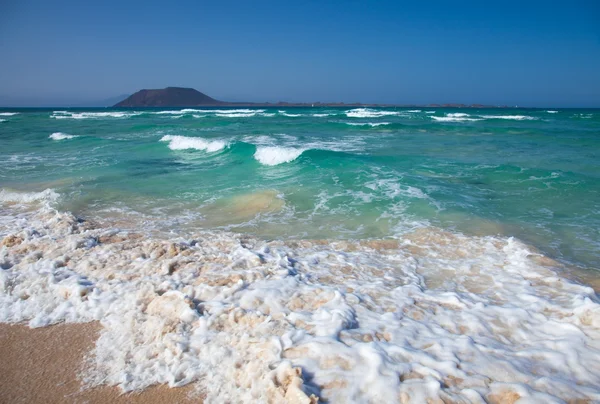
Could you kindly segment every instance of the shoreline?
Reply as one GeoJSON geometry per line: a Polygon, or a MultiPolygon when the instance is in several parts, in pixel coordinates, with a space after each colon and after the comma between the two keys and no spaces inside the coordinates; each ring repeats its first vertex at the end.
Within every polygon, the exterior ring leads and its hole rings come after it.
{"type": "Polygon", "coordinates": [[[201,403],[203,398],[194,395],[194,383],[178,388],[170,388],[165,385],[155,385],[139,392],[123,393],[115,386],[86,387],[80,377],[88,356],[93,349],[101,327],[97,321],[89,323],[62,323],[40,328],[31,328],[23,324],[0,323],[0,402],[16,404],[80,403],[98,404],[105,403],[201,403]]]}
{"type": "MultiPolygon", "coordinates": [[[[18,325],[0,324],[1,399],[10,402],[44,403],[51,402],[131,402],[194,402],[187,393],[201,390],[207,401],[249,402],[254,400],[312,402],[322,398],[332,402],[395,397],[401,402],[480,400],[500,403],[512,397],[535,400],[600,399],[600,373],[595,372],[600,361],[600,306],[593,288],[571,282],[560,273],[560,265],[517,240],[492,236],[472,237],[432,227],[416,229],[399,240],[334,241],[330,240],[264,241],[232,233],[204,232],[189,240],[153,238],[87,222],[48,207],[25,211],[7,205],[3,225],[0,295],[2,321],[18,325]],[[76,376],[85,364],[84,381],[120,387],[101,387],[82,390],[76,376]],[[142,392],[121,395],[121,390],[142,392]]],[[[45,201],[44,195],[30,195],[31,203],[45,201]]]]}

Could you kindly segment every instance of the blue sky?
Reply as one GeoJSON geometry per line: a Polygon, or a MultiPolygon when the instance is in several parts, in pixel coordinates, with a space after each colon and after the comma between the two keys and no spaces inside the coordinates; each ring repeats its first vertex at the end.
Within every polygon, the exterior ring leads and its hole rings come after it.
{"type": "Polygon", "coordinates": [[[401,103],[475,103],[532,106],[600,106],[600,1],[410,1],[180,1],[173,5],[163,1],[52,1],[0,0],[0,104],[53,105],[91,102],[134,92],[142,88],[193,87],[218,99],[237,101],[327,101],[401,103]]]}

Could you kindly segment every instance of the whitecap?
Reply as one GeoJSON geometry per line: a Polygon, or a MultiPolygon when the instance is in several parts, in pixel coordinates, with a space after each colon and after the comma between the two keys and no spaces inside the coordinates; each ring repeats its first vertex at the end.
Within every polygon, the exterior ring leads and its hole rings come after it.
{"type": "Polygon", "coordinates": [[[419,113],[423,111],[421,110],[409,110],[405,112],[414,113],[419,113]]]}
{"type": "Polygon", "coordinates": [[[72,135],[60,132],[55,132],[50,135],[49,138],[55,140],[61,140],[72,139],[78,137],[77,135],[72,135]]]}
{"type": "Polygon", "coordinates": [[[124,112],[120,111],[102,112],[80,112],[80,113],[65,111],[54,111],[50,118],[59,119],[92,119],[115,118],[127,118],[138,115],[143,114],[140,112],[124,112]]]}
{"type": "Polygon", "coordinates": [[[12,116],[20,114],[17,112],[0,112],[0,116],[12,116]]]}
{"type": "Polygon", "coordinates": [[[252,113],[216,113],[216,116],[221,117],[231,118],[246,117],[252,117],[257,115],[259,113],[255,112],[250,112],[252,113]]]}
{"type": "Polygon", "coordinates": [[[495,119],[514,120],[536,120],[539,118],[529,116],[521,115],[480,115],[481,118],[488,119],[495,119]]]}
{"type": "Polygon", "coordinates": [[[304,149],[275,146],[258,146],[254,155],[254,158],[262,164],[272,166],[290,162],[296,159],[303,153],[304,149]]]}
{"type": "Polygon", "coordinates": [[[345,112],[347,117],[356,118],[375,118],[384,116],[388,116],[399,115],[399,113],[395,111],[380,110],[376,110],[367,108],[356,108],[358,109],[353,109],[345,112]]]}
{"type": "Polygon", "coordinates": [[[392,124],[389,122],[359,122],[361,123],[353,122],[345,122],[345,124],[352,126],[369,126],[374,127],[392,124]]]}
{"type": "Polygon", "coordinates": [[[549,110],[545,112],[548,112],[546,113],[555,114],[559,112],[556,110],[549,110]]]}
{"type": "Polygon", "coordinates": [[[303,115],[301,114],[294,114],[288,113],[285,111],[283,111],[279,110],[278,113],[283,116],[290,117],[299,117],[303,115]]]}
{"type": "Polygon", "coordinates": [[[436,121],[445,122],[456,122],[475,121],[479,121],[483,119],[471,118],[470,118],[468,114],[462,113],[449,113],[451,114],[447,114],[447,116],[443,117],[431,116],[432,119],[436,121]]]}
{"type": "Polygon", "coordinates": [[[175,135],[165,135],[159,140],[163,142],[169,142],[169,148],[172,150],[181,150],[192,149],[201,150],[209,152],[215,152],[223,149],[227,146],[227,142],[223,140],[208,140],[198,137],[190,137],[175,135]]]}

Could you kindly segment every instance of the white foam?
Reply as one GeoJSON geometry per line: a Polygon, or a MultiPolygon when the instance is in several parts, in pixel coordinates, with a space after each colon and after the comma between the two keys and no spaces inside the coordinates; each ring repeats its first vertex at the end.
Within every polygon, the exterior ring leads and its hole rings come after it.
{"type": "Polygon", "coordinates": [[[437,112],[435,111],[427,111],[424,113],[429,114],[433,114],[437,112]]]}
{"type": "Polygon", "coordinates": [[[479,121],[483,119],[481,118],[471,118],[469,114],[465,113],[447,113],[445,117],[443,117],[431,116],[432,119],[437,121],[444,122],[465,122],[472,121],[470,122],[479,121]]]}
{"type": "Polygon", "coordinates": [[[413,113],[419,113],[423,111],[421,110],[409,110],[406,112],[413,113]]]}
{"type": "Polygon", "coordinates": [[[290,162],[296,159],[303,153],[304,149],[275,146],[259,146],[254,154],[254,158],[264,165],[272,166],[290,162]]]}
{"type": "Polygon", "coordinates": [[[0,122],[6,122],[8,121],[4,119],[0,119],[0,122]]]}
{"type": "Polygon", "coordinates": [[[396,240],[266,242],[243,236],[217,232],[197,234],[191,243],[178,239],[154,239],[107,228],[91,228],[67,214],[42,211],[16,215],[13,223],[1,224],[0,235],[9,232],[0,251],[0,322],[26,322],[35,327],[61,322],[100,321],[102,329],[84,378],[91,385],[105,383],[129,392],[162,383],[173,387],[196,382],[206,402],[310,402],[308,395],[315,394],[330,402],[516,402],[600,401],[600,304],[592,289],[560,277],[552,262],[516,240],[496,237],[469,237],[432,228],[421,228],[396,240]]]}
{"type": "Polygon", "coordinates": [[[456,122],[475,121],[479,121],[483,119],[480,119],[467,117],[466,118],[467,114],[448,114],[448,116],[443,117],[431,116],[431,118],[437,121],[444,122],[456,122]],[[450,116],[452,115],[460,115],[458,116],[450,116]]]}
{"type": "Polygon", "coordinates": [[[521,115],[480,115],[481,118],[488,119],[494,119],[513,120],[536,120],[539,118],[529,116],[521,115]]]}
{"type": "Polygon", "coordinates": [[[55,132],[50,135],[49,138],[55,140],[61,140],[72,139],[78,137],[77,135],[72,135],[60,132],[55,132]]]}
{"type": "Polygon", "coordinates": [[[358,123],[354,122],[344,122],[348,125],[353,126],[369,126],[374,127],[392,124],[389,122],[362,122],[358,123]]]}
{"type": "Polygon", "coordinates": [[[334,115],[336,114],[324,113],[315,113],[317,114],[313,114],[310,116],[317,117],[325,117],[334,115]]]}
{"type": "Polygon", "coordinates": [[[255,112],[251,112],[247,113],[217,113],[216,116],[221,117],[233,118],[244,117],[252,117],[257,115],[259,113],[255,112]]]}
{"type": "Polygon", "coordinates": [[[279,110],[278,113],[283,116],[288,117],[299,117],[303,115],[301,114],[296,114],[288,113],[285,111],[279,110]]]}
{"type": "Polygon", "coordinates": [[[555,114],[559,112],[555,110],[549,110],[545,112],[548,112],[546,113],[555,114]]]}
{"type": "Polygon", "coordinates": [[[356,108],[358,109],[353,109],[345,112],[347,117],[356,118],[375,118],[385,116],[390,116],[399,115],[398,111],[377,110],[366,108],[356,108]]]}
{"type": "Polygon", "coordinates": [[[43,191],[39,192],[24,192],[14,191],[7,189],[0,189],[0,202],[24,203],[26,204],[36,202],[54,202],[59,198],[59,194],[52,189],[47,189],[43,191]]]}
{"type": "Polygon", "coordinates": [[[223,115],[229,114],[233,114],[233,115],[241,113],[243,114],[256,113],[262,113],[266,111],[267,110],[261,109],[233,109],[229,110],[210,110],[205,112],[210,112],[220,114],[225,114],[223,115]]]}
{"type": "Polygon", "coordinates": [[[0,112],[0,116],[12,116],[20,114],[17,112],[0,112]]]}
{"type": "Polygon", "coordinates": [[[201,150],[209,152],[214,152],[222,150],[227,146],[227,142],[219,139],[215,140],[208,140],[198,137],[190,137],[175,135],[165,135],[159,140],[163,142],[169,142],[169,148],[172,150],[181,150],[192,149],[201,150]]]}
{"type": "Polygon", "coordinates": [[[121,111],[101,112],[80,112],[58,111],[54,111],[50,118],[59,119],[92,119],[115,118],[127,118],[138,115],[142,114],[142,112],[125,112],[121,111]]]}

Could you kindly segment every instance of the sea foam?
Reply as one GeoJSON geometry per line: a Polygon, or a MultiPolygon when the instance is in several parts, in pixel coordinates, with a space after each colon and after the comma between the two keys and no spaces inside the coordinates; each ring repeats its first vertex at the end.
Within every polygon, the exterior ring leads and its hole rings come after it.
{"type": "Polygon", "coordinates": [[[395,111],[380,110],[376,110],[367,108],[359,108],[351,110],[345,112],[347,117],[356,118],[375,118],[384,116],[388,116],[399,115],[399,113],[395,111]]]}
{"type": "Polygon", "coordinates": [[[494,119],[513,120],[536,120],[539,118],[529,116],[521,115],[480,115],[481,118],[488,119],[494,119]]]}
{"type": "Polygon", "coordinates": [[[14,112],[0,112],[0,116],[12,116],[17,115],[20,113],[14,112]]]}
{"type": "Polygon", "coordinates": [[[58,119],[92,119],[115,118],[127,118],[138,115],[142,114],[142,112],[124,112],[120,111],[102,112],[81,112],[79,113],[67,111],[54,111],[51,116],[51,118],[58,119]]]}
{"type": "Polygon", "coordinates": [[[43,191],[39,192],[24,192],[14,191],[7,189],[0,189],[0,202],[11,203],[24,203],[29,204],[35,202],[54,202],[59,198],[59,194],[52,189],[47,189],[43,191]]]}
{"type": "Polygon", "coordinates": [[[392,124],[389,122],[359,122],[361,123],[353,122],[344,122],[348,125],[353,126],[369,126],[374,127],[392,124]]]}
{"type": "Polygon", "coordinates": [[[458,122],[475,121],[479,121],[483,119],[474,118],[470,117],[470,115],[466,113],[448,113],[445,117],[431,116],[432,119],[437,121],[444,122],[458,122]]]}
{"type": "Polygon", "coordinates": [[[272,166],[290,162],[298,158],[303,153],[304,149],[275,146],[258,146],[254,155],[254,158],[262,164],[272,166]]]}
{"type": "Polygon", "coordinates": [[[223,140],[208,140],[198,137],[190,137],[175,135],[165,135],[159,140],[163,142],[169,142],[169,148],[172,150],[181,150],[192,149],[201,150],[209,152],[216,152],[223,149],[227,146],[227,142],[223,140]]]}
{"type": "Polygon", "coordinates": [[[84,373],[86,383],[116,385],[126,392],[160,384],[178,387],[195,381],[207,402],[316,402],[318,398],[330,402],[409,402],[505,402],[521,399],[531,402],[555,403],[572,400],[592,402],[600,400],[600,304],[592,289],[559,276],[560,265],[512,238],[464,236],[431,227],[418,229],[396,240],[333,241],[321,240],[265,241],[222,232],[199,233],[191,240],[153,238],[110,228],[97,228],[66,213],[43,210],[15,213],[11,222],[0,222],[3,238],[0,259],[0,321],[15,323],[26,321],[34,328],[61,322],[100,321],[102,329],[84,373]]]}
{"type": "Polygon", "coordinates": [[[55,132],[50,135],[49,138],[55,140],[61,140],[72,139],[78,137],[77,135],[72,135],[60,132],[55,132]]]}

